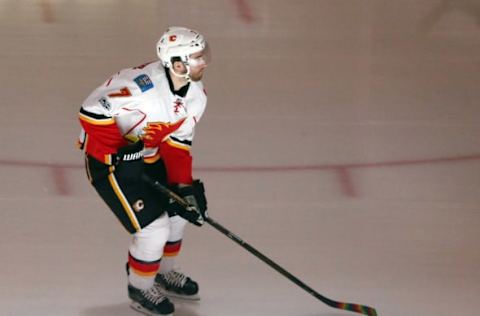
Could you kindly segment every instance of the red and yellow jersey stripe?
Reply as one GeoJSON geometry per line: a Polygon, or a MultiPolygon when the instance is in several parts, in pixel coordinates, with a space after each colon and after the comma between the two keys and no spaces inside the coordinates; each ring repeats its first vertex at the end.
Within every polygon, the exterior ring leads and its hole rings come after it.
{"type": "Polygon", "coordinates": [[[83,145],[85,152],[100,161],[106,164],[111,164],[111,154],[116,153],[119,148],[126,145],[127,141],[122,136],[113,118],[106,116],[89,112],[82,108],[81,107],[79,115],[80,122],[87,136],[87,140],[83,145]]]}

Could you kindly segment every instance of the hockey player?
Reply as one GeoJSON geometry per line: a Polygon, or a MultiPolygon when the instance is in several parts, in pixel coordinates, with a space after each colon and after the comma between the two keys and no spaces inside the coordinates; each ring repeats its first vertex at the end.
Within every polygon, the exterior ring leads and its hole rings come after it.
{"type": "Polygon", "coordinates": [[[167,296],[174,295],[190,299],[198,299],[198,283],[174,269],[174,262],[181,248],[186,220],[201,227],[207,215],[206,200],[202,182],[192,179],[192,160],[190,149],[194,135],[194,128],[201,118],[206,106],[207,98],[201,80],[210,59],[209,47],[203,36],[196,31],[181,27],[169,27],[157,43],[157,54],[160,60],[129,69],[123,69],[93,91],[82,104],[79,115],[82,128],[79,144],[85,152],[86,173],[90,182],[124,227],[133,237],[129,247],[127,268],[128,278],[128,292],[133,308],[149,315],[171,315],[175,309],[167,296]],[[154,180],[167,185],[191,204],[188,211],[183,209],[155,191],[142,178],[145,174],[154,180]]]}

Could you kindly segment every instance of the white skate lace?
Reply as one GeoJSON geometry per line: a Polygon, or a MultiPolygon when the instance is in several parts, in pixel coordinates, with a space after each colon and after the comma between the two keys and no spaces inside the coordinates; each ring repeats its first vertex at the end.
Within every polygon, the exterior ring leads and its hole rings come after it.
{"type": "Polygon", "coordinates": [[[147,290],[143,290],[142,292],[147,299],[157,305],[163,301],[164,299],[165,301],[165,297],[162,291],[156,287],[154,286],[147,290]]]}
{"type": "Polygon", "coordinates": [[[166,282],[167,283],[174,286],[182,288],[185,284],[187,280],[187,277],[182,273],[174,271],[170,271],[169,273],[163,274],[162,275],[166,282]]]}

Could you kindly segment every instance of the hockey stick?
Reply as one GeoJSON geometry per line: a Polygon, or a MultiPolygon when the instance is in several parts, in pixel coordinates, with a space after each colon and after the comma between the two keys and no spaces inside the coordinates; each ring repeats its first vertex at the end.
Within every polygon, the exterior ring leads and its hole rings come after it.
{"type": "MultiPolygon", "coordinates": [[[[334,308],[358,313],[370,316],[377,316],[376,310],[374,308],[364,305],[334,301],[320,294],[293,275],[256,249],[226,228],[214,220],[210,216],[204,220],[220,232],[238,244],[252,254],[261,260],[294,283],[307,292],[327,305],[334,308]]],[[[146,175],[142,175],[143,179],[149,183],[153,188],[168,196],[173,199],[182,206],[186,207],[190,205],[181,197],[158,182],[153,180],[146,175]]]]}

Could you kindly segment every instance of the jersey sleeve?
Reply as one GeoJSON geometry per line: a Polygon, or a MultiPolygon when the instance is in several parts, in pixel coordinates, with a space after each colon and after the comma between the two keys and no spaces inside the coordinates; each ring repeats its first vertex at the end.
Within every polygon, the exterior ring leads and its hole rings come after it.
{"type": "Polygon", "coordinates": [[[160,146],[160,155],[164,162],[167,170],[167,181],[169,185],[176,184],[190,184],[193,182],[192,173],[192,157],[189,149],[181,148],[172,145],[168,142],[163,142],[160,146]]]}
{"type": "Polygon", "coordinates": [[[117,152],[118,148],[126,145],[127,143],[120,132],[113,118],[105,115],[93,113],[81,108],[79,113],[80,123],[85,133],[84,138],[83,147],[86,153],[92,156],[103,163],[112,164],[110,155],[117,152]]]}
{"type": "Polygon", "coordinates": [[[124,135],[133,127],[131,126],[137,117],[130,115],[131,113],[121,110],[126,106],[138,101],[139,87],[132,79],[127,76],[120,76],[119,72],[94,91],[83,103],[79,113],[79,117],[81,125],[85,133],[84,149],[86,153],[107,164],[111,163],[111,155],[117,152],[119,148],[129,144],[124,135]]]}

